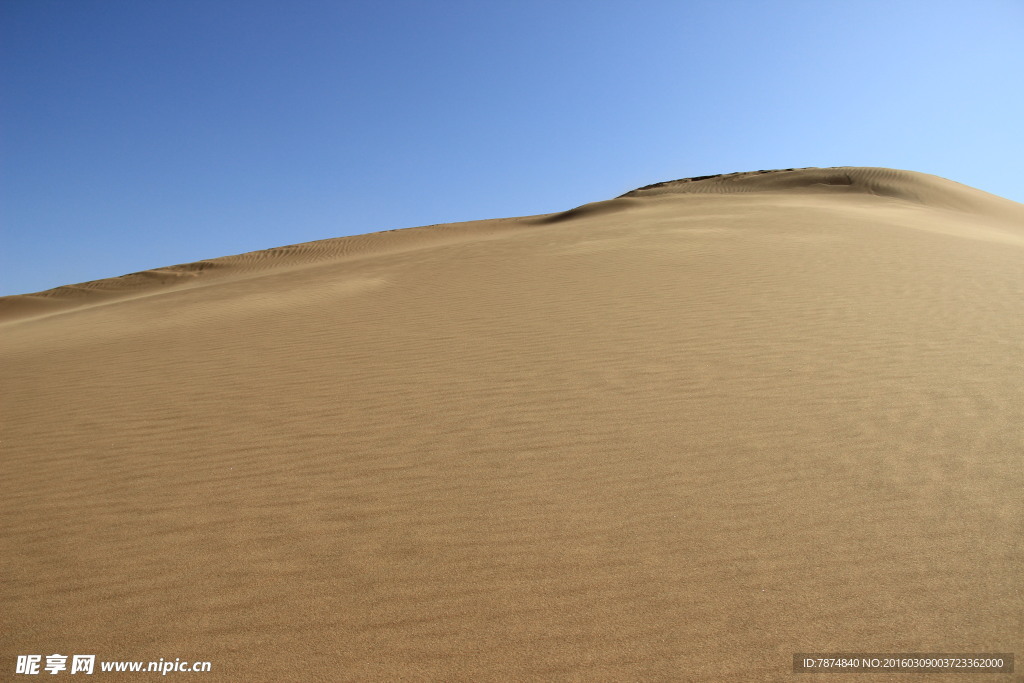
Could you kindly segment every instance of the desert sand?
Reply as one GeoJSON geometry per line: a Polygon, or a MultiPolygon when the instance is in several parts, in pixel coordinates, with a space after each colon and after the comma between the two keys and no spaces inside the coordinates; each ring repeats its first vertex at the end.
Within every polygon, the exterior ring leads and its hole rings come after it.
{"type": "MultiPolygon", "coordinates": [[[[210,660],[211,673],[168,675],[208,681],[458,680],[786,680],[796,652],[1007,652],[1024,653],[1024,206],[935,176],[877,168],[814,168],[724,175],[662,183],[559,214],[431,226],[300,244],[0,299],[0,503],[3,521],[0,641],[4,681],[12,678],[17,654],[95,654],[98,660],[210,660]]],[[[859,680],[979,680],[977,675],[855,677],[859,680]]],[[[97,671],[102,681],[135,679],[97,671]]],[[[839,680],[802,673],[796,680],[839,680]]]]}

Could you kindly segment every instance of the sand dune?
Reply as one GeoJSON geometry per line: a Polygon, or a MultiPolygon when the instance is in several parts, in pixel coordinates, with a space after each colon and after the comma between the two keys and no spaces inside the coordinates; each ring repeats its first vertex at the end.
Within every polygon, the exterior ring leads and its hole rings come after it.
{"type": "Polygon", "coordinates": [[[1024,206],[937,177],[889,169],[835,168],[745,173],[661,183],[559,214],[424,227],[282,247],[0,299],[0,504],[4,513],[1,651],[8,676],[17,654],[96,654],[99,660],[206,659],[214,669],[203,680],[779,680],[789,678],[793,652],[1024,652],[1024,206]]]}

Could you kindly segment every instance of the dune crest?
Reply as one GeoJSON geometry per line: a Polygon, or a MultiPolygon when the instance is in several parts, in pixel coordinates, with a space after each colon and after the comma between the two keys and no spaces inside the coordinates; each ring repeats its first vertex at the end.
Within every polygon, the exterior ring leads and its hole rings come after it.
{"type": "Polygon", "coordinates": [[[322,240],[160,268],[27,294],[0,297],[0,323],[205,284],[222,277],[249,277],[278,268],[302,266],[333,259],[346,259],[462,239],[480,239],[491,232],[535,225],[546,225],[621,212],[637,206],[637,200],[667,196],[771,193],[794,196],[802,193],[870,196],[900,200],[936,209],[965,212],[1018,224],[1024,221],[1024,206],[952,181],[921,173],[881,168],[836,167],[770,170],[701,176],[657,183],[639,188],[613,199],[591,203],[562,212],[545,215],[434,225],[322,240]]]}
{"type": "Polygon", "coordinates": [[[815,192],[820,193],[863,194],[902,200],[938,208],[1001,215],[1019,220],[1024,213],[1024,206],[959,183],[928,174],[883,168],[849,167],[770,170],[703,176],[651,184],[627,193],[622,197],[648,197],[672,194],[787,192],[815,192]]]}

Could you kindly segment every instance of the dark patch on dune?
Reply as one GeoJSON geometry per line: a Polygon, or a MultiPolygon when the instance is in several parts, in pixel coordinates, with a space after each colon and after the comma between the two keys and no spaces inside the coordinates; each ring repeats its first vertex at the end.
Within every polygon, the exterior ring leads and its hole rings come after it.
{"type": "Polygon", "coordinates": [[[590,203],[565,211],[540,217],[534,221],[538,224],[547,224],[558,223],[586,216],[594,216],[617,212],[625,209],[631,204],[630,199],[624,196],[615,199],[590,203]]]}
{"type": "Polygon", "coordinates": [[[738,172],[698,176],[660,182],[638,188],[619,196],[622,197],[627,197],[636,192],[663,187],[669,185],[685,183],[690,183],[713,179],[718,179],[730,177],[746,176],[793,171],[798,169],[791,168],[787,169],[774,169],[760,170],[753,172],[738,172]]]}

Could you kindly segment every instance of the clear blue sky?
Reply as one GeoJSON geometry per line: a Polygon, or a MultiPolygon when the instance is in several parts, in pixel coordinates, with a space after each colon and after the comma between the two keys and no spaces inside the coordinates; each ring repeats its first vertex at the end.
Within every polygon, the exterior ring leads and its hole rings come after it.
{"type": "Polygon", "coordinates": [[[318,239],[427,224],[553,212],[608,198],[648,183],[695,175],[785,167],[852,165],[896,167],[939,175],[1024,202],[1024,2],[1017,0],[942,1],[709,0],[689,2],[369,0],[1,0],[0,22],[0,294],[22,293],[156,267],[318,239]]]}

